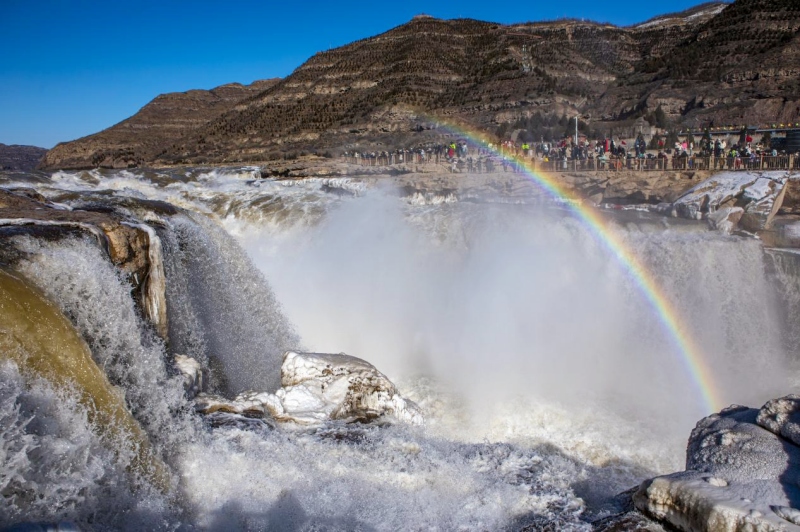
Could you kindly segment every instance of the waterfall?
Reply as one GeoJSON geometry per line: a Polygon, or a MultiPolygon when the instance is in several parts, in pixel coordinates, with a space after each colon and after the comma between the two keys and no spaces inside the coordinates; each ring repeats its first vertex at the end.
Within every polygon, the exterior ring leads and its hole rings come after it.
{"type": "Polygon", "coordinates": [[[777,299],[780,303],[778,318],[781,327],[783,343],[795,367],[800,363],[800,330],[797,326],[800,321],[800,254],[795,250],[770,249],[765,253],[768,260],[768,271],[776,286],[777,299]]]}
{"type": "Polygon", "coordinates": [[[173,351],[205,361],[218,368],[217,377],[225,392],[232,395],[248,390],[276,390],[280,385],[280,368],[282,353],[299,346],[299,340],[261,272],[254,267],[242,249],[217,225],[201,216],[177,216],[170,219],[169,230],[163,232],[166,254],[167,295],[169,302],[170,343],[173,351]]]}
{"type": "MultiPolygon", "coordinates": [[[[403,206],[395,198],[374,194],[334,209],[324,223],[287,243],[257,228],[243,232],[242,241],[273,284],[291,319],[304,334],[304,341],[314,350],[338,349],[368,359],[394,377],[426,371],[449,380],[480,404],[492,393],[529,393],[578,404],[594,401],[655,424],[671,433],[685,434],[703,414],[698,387],[657,314],[623,266],[603,248],[587,228],[568,215],[527,206],[458,204],[433,207],[403,206]],[[305,300],[313,293],[313,305],[305,300]]],[[[725,401],[758,404],[786,387],[785,362],[774,293],[766,276],[762,248],[757,240],[711,233],[701,226],[678,223],[666,228],[655,220],[632,223],[621,218],[612,229],[634,250],[676,309],[718,382],[725,401]]]]}
{"type": "MultiPolygon", "coordinates": [[[[613,496],[651,476],[683,468],[687,432],[704,413],[697,385],[672,337],[628,271],[580,221],[565,211],[537,204],[418,200],[389,190],[353,188],[354,196],[328,193],[326,183],[253,180],[249,173],[174,170],[149,176],[141,171],[65,174],[38,186],[51,198],[77,208],[102,203],[106,188],[125,198],[102,206],[149,235],[150,282],[143,308],[138,308],[130,279],[113,266],[99,240],[79,227],[35,232],[16,227],[1,233],[0,262],[33,283],[71,323],[161,460],[178,487],[166,495],[131,478],[132,451],[103,437],[78,391],[26,371],[18,359],[0,361],[0,493],[5,504],[0,527],[22,520],[74,520],[85,530],[202,528],[211,530],[244,529],[520,529],[590,530],[587,519],[618,510],[613,496]],[[241,426],[212,426],[195,413],[172,363],[174,354],[189,355],[211,369],[214,391],[229,396],[245,390],[271,391],[279,387],[282,351],[300,348],[324,352],[343,352],[369,360],[425,411],[427,426],[329,423],[309,428],[278,423],[276,429],[249,430],[241,426]],[[148,204],[126,196],[170,201],[194,210],[164,209],[147,213],[148,204]]],[[[676,309],[727,402],[754,405],[792,390],[797,376],[797,318],[800,314],[800,263],[792,253],[763,249],[759,240],[706,231],[705,226],[647,215],[609,214],[610,229],[633,251],[676,309]]]]}

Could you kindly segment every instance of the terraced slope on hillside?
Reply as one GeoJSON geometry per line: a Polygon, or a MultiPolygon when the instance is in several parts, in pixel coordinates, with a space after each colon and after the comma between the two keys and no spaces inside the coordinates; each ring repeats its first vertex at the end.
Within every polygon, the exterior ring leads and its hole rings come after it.
{"type": "Polygon", "coordinates": [[[465,19],[441,20],[423,15],[382,34],[314,55],[289,76],[266,87],[250,87],[240,100],[215,107],[216,114],[204,111],[197,121],[178,104],[168,113],[155,100],[134,117],[96,135],[57,147],[47,155],[46,166],[122,166],[138,164],[187,164],[261,161],[309,151],[322,152],[349,149],[377,149],[434,141],[446,133],[436,127],[443,116],[489,132],[529,116],[589,115],[596,131],[608,131],[642,117],[650,117],[659,106],[674,126],[800,120],[798,97],[800,7],[795,0],[739,0],[733,4],[711,3],[628,27],[572,20],[504,25],[465,19]]]}

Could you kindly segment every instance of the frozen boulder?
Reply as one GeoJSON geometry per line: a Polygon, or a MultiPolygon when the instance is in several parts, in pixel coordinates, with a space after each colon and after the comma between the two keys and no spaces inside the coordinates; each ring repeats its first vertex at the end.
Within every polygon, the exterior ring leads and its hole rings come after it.
{"type": "Polygon", "coordinates": [[[737,226],[744,213],[744,209],[740,207],[725,207],[708,214],[708,223],[711,228],[728,234],[732,232],[737,226]]]}
{"type": "MultiPolygon", "coordinates": [[[[737,221],[745,230],[756,231],[767,228],[780,207],[785,193],[788,176],[787,172],[722,172],[700,183],[688,191],[673,203],[673,211],[680,217],[699,220],[706,216],[710,218],[717,213],[716,218],[723,218],[720,229],[725,230],[728,225],[724,223],[724,218],[739,217],[737,221]],[[726,209],[742,209],[741,215],[736,211],[726,209]]],[[[712,225],[716,227],[716,220],[710,220],[712,225]]]]}
{"type": "Polygon", "coordinates": [[[740,224],[744,229],[755,232],[768,228],[781,206],[785,195],[789,175],[780,175],[763,176],[750,186],[745,189],[743,196],[745,211],[741,219],[740,224]]]}
{"type": "Polygon", "coordinates": [[[687,471],[655,478],[644,482],[634,496],[635,505],[641,511],[684,531],[732,532],[737,531],[799,531],[796,506],[800,505],[800,448],[756,424],[759,410],[738,406],[734,406],[701,420],[692,432],[687,450],[687,471]]]}
{"type": "MultiPolygon", "coordinates": [[[[423,417],[417,405],[401,396],[392,382],[368,362],[345,354],[300,353],[291,351],[285,353],[281,373],[282,387],[275,393],[246,391],[231,399],[207,393],[198,393],[194,399],[195,410],[204,415],[213,427],[253,425],[243,419],[262,419],[271,424],[272,420],[280,422],[292,422],[305,425],[322,423],[330,420],[357,421],[368,421],[380,418],[391,418],[413,424],[423,424],[423,417]]],[[[196,387],[191,377],[200,371],[189,357],[175,358],[192,389],[196,387]]]]}
{"type": "Polygon", "coordinates": [[[372,365],[364,360],[343,354],[301,353],[290,351],[285,353],[281,373],[282,388],[275,392],[283,407],[283,418],[306,424],[314,424],[328,420],[367,421],[386,416],[413,424],[422,424],[423,416],[417,405],[401,396],[392,382],[372,365]]]}
{"type": "Polygon", "coordinates": [[[800,445],[800,396],[794,395],[790,395],[785,397],[769,401],[758,411],[757,421],[758,425],[790,441],[796,445],[800,445]]]}

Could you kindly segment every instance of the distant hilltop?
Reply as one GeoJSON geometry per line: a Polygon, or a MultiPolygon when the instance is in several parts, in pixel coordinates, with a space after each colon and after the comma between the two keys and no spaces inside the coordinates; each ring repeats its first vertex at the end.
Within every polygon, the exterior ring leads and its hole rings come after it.
{"type": "Polygon", "coordinates": [[[569,20],[505,25],[468,19],[442,20],[422,14],[388,32],[314,55],[284,79],[159,96],[132,117],[97,134],[56,146],[45,157],[42,168],[120,167],[186,164],[257,162],[305,153],[416,145],[434,140],[443,133],[437,129],[437,118],[459,122],[488,133],[505,135],[524,124],[544,123],[563,128],[564,117],[582,116],[581,125],[588,133],[611,134],[630,127],[701,128],[716,124],[800,123],[800,6],[796,0],[739,0],[731,4],[709,3],[627,27],[586,21],[569,20]]]}
{"type": "Polygon", "coordinates": [[[9,171],[29,171],[34,170],[41,161],[47,152],[45,148],[23,145],[7,145],[0,143],[0,171],[4,170],[9,171]]]}

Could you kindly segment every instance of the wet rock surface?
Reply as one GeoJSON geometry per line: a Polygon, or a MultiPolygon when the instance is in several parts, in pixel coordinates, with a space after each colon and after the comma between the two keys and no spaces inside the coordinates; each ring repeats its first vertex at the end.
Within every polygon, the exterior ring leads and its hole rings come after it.
{"type": "MultiPolygon", "coordinates": [[[[21,235],[57,239],[76,234],[87,234],[92,236],[108,255],[111,261],[128,279],[132,286],[132,293],[143,312],[162,337],[166,339],[167,323],[163,265],[160,256],[160,243],[154,230],[140,222],[131,220],[111,206],[94,207],[90,201],[85,208],[73,208],[60,204],[50,202],[32,189],[0,189],[0,239],[21,235]]],[[[14,261],[14,246],[4,246],[7,248],[0,259],[7,261],[14,261]]]]}

